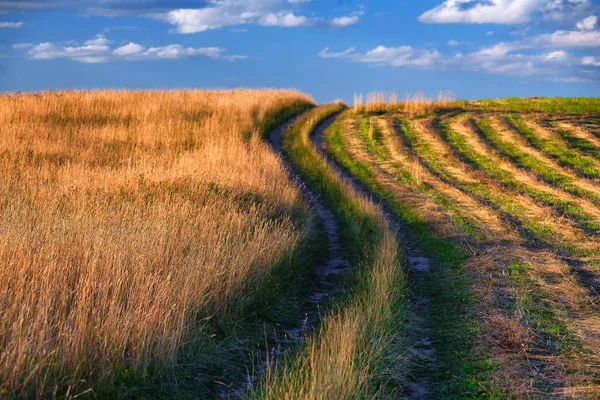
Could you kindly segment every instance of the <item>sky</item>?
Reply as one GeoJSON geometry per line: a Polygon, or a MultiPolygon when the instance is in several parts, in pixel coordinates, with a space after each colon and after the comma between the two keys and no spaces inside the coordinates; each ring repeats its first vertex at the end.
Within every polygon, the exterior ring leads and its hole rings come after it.
{"type": "Polygon", "coordinates": [[[374,91],[397,92],[401,97],[418,91],[432,96],[441,91],[451,91],[456,98],[469,99],[522,96],[600,96],[600,0],[195,0],[0,0],[0,92],[103,88],[126,89],[230,88],[257,87],[296,88],[310,94],[320,103],[341,98],[351,103],[354,94],[374,91]]]}

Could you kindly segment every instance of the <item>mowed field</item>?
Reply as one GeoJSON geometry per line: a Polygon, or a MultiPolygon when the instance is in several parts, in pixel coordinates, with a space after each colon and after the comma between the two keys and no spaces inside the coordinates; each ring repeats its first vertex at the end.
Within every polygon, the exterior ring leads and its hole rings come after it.
{"type": "Polygon", "coordinates": [[[426,382],[430,390],[449,397],[538,397],[597,398],[600,394],[600,311],[598,307],[600,288],[600,120],[597,100],[514,99],[474,102],[419,101],[408,104],[386,104],[376,98],[371,104],[361,104],[339,116],[325,138],[329,153],[347,171],[359,179],[412,236],[408,240],[430,259],[430,273],[412,273],[412,298],[427,298],[428,308],[415,307],[424,329],[419,335],[428,338],[430,355],[416,371],[416,382],[426,382]]]}
{"type": "Polygon", "coordinates": [[[311,97],[293,90],[125,92],[58,92],[0,95],[0,398],[248,398],[287,399],[440,398],[598,398],[600,391],[600,105],[599,99],[512,99],[469,102],[419,97],[401,103],[375,95],[349,109],[344,103],[316,106],[311,97]]]}

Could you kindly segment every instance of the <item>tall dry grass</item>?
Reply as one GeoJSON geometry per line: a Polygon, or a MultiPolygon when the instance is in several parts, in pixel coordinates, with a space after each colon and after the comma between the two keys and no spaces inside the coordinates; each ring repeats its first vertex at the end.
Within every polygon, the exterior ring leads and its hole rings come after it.
{"type": "Polygon", "coordinates": [[[294,359],[268,370],[262,385],[250,398],[283,399],[359,399],[385,397],[394,398],[400,394],[396,391],[406,383],[409,361],[405,326],[406,318],[406,300],[405,296],[406,278],[403,267],[400,244],[376,205],[368,198],[356,192],[351,184],[346,180],[318,154],[311,137],[318,124],[332,115],[346,109],[345,104],[331,104],[319,107],[305,114],[290,128],[284,141],[284,151],[290,160],[326,203],[333,207],[344,234],[344,246],[355,253],[356,285],[347,289],[348,297],[334,306],[323,316],[318,333],[307,338],[306,348],[294,359]]]}
{"type": "Polygon", "coordinates": [[[233,320],[254,300],[262,282],[306,234],[308,215],[298,190],[290,182],[278,159],[259,138],[263,125],[273,120],[283,109],[301,108],[313,100],[295,91],[239,91],[131,92],[71,92],[0,95],[0,393],[9,396],[44,396],[77,391],[122,371],[143,376],[150,367],[161,370],[176,364],[184,346],[203,340],[203,318],[233,320]],[[307,217],[293,219],[293,212],[307,217]]]}
{"type": "Polygon", "coordinates": [[[408,93],[401,102],[397,92],[392,92],[388,94],[384,92],[370,92],[365,97],[362,93],[354,95],[354,105],[353,110],[358,113],[397,112],[403,112],[413,116],[421,116],[433,113],[442,108],[453,106],[456,101],[456,97],[452,92],[444,91],[440,91],[436,97],[429,96],[422,92],[408,93]]]}

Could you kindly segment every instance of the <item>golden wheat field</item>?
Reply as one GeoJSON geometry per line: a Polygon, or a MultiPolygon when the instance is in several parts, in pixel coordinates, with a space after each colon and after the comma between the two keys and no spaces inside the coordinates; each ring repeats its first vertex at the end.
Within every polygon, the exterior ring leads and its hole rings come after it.
{"type": "Polygon", "coordinates": [[[261,139],[265,125],[284,113],[311,105],[312,99],[296,91],[235,91],[211,92],[58,92],[0,95],[0,325],[0,397],[73,396],[98,381],[114,379],[115,371],[143,375],[150,368],[163,371],[176,363],[187,343],[203,341],[203,318],[235,320],[276,265],[289,256],[308,231],[309,211],[296,188],[288,179],[278,159],[261,139]]]}

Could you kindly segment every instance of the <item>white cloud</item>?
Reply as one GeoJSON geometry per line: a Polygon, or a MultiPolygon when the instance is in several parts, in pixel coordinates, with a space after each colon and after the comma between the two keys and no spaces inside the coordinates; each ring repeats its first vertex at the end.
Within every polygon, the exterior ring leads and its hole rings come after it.
{"type": "Polygon", "coordinates": [[[319,26],[328,26],[334,28],[344,28],[356,24],[360,21],[361,11],[329,20],[317,17],[307,17],[296,13],[288,9],[289,5],[295,6],[309,2],[305,0],[289,0],[285,2],[281,0],[211,0],[208,7],[196,9],[177,9],[154,17],[174,25],[176,33],[189,34],[218,29],[228,26],[247,24],[257,24],[265,26],[272,26],[289,28],[319,26]]]}
{"type": "Polygon", "coordinates": [[[355,25],[359,23],[361,18],[357,15],[353,15],[351,16],[347,16],[335,18],[331,20],[331,26],[335,28],[343,28],[355,25]]]}
{"type": "Polygon", "coordinates": [[[454,40],[448,40],[447,45],[450,46],[459,46],[462,44],[458,41],[454,40]]]}
{"type": "Polygon", "coordinates": [[[130,56],[136,54],[142,53],[145,49],[144,47],[138,44],[131,42],[128,44],[120,47],[112,51],[112,54],[118,56],[130,56]]]}
{"type": "Polygon", "coordinates": [[[292,13],[282,13],[278,14],[270,13],[264,17],[260,20],[260,24],[266,26],[289,27],[300,27],[313,26],[317,23],[315,19],[310,19],[306,17],[302,16],[297,16],[292,13]]]}
{"type": "Polygon", "coordinates": [[[435,50],[420,49],[416,49],[411,46],[387,47],[383,46],[379,46],[363,54],[355,52],[355,48],[350,48],[344,51],[335,53],[329,52],[329,48],[323,49],[320,53],[321,58],[346,58],[356,62],[366,63],[380,66],[403,67],[408,67],[422,69],[428,69],[433,68],[442,57],[441,53],[435,50]]]}
{"type": "Polygon", "coordinates": [[[24,22],[10,22],[0,21],[0,28],[19,28],[23,26],[24,24],[24,22]]]}
{"type": "Polygon", "coordinates": [[[144,46],[132,42],[126,45],[112,49],[110,45],[111,42],[101,35],[80,45],[65,46],[49,42],[38,44],[19,44],[13,45],[13,49],[26,51],[28,58],[34,60],[50,60],[64,58],[85,63],[100,63],[126,61],[138,61],[172,59],[179,59],[204,56],[214,59],[234,60],[245,58],[244,56],[230,55],[226,54],[224,49],[217,47],[206,47],[202,48],[184,47],[178,44],[156,47],[145,48],[144,46]]]}
{"type": "Polygon", "coordinates": [[[356,48],[353,47],[341,52],[333,53],[329,52],[330,49],[327,47],[322,50],[319,54],[320,57],[325,58],[351,58],[352,54],[355,52],[356,48]]]}
{"type": "Polygon", "coordinates": [[[576,27],[580,30],[587,31],[591,31],[595,29],[597,25],[598,20],[597,16],[592,15],[588,17],[577,23],[576,27]]]}
{"type": "Polygon", "coordinates": [[[600,57],[586,56],[581,59],[581,64],[587,66],[589,66],[600,67],[600,57]]]}
{"type": "Polygon", "coordinates": [[[546,60],[551,61],[565,61],[569,59],[570,55],[565,51],[561,50],[562,51],[556,51],[548,53],[545,56],[546,60]]]}
{"type": "MultiPolygon", "coordinates": [[[[323,49],[319,55],[323,58],[348,59],[354,62],[366,63],[383,66],[442,70],[461,70],[515,76],[533,76],[550,77],[575,76],[585,72],[580,65],[595,66],[600,66],[600,58],[591,57],[577,58],[565,49],[572,48],[579,51],[581,47],[591,47],[600,46],[600,43],[590,42],[581,43],[579,39],[571,40],[555,40],[566,35],[550,36],[542,36],[513,43],[500,43],[468,53],[456,52],[452,54],[444,54],[434,49],[416,49],[410,46],[389,47],[379,46],[364,53],[357,52],[354,47],[340,52],[331,52],[329,48],[323,49]],[[561,44],[566,44],[566,48],[556,48],[561,44]],[[541,52],[539,48],[548,48],[541,52]]],[[[578,32],[582,34],[589,34],[594,32],[578,32]]]]}
{"type": "Polygon", "coordinates": [[[595,81],[588,79],[580,77],[570,76],[566,76],[568,77],[556,77],[552,79],[553,82],[562,83],[576,84],[579,83],[586,83],[595,82],[595,81]]]}
{"type": "Polygon", "coordinates": [[[447,0],[432,9],[425,12],[418,18],[423,23],[457,23],[480,24],[488,23],[512,25],[530,22],[536,15],[544,19],[555,20],[560,20],[573,15],[578,15],[587,10],[591,7],[591,0],[447,0]]]}

